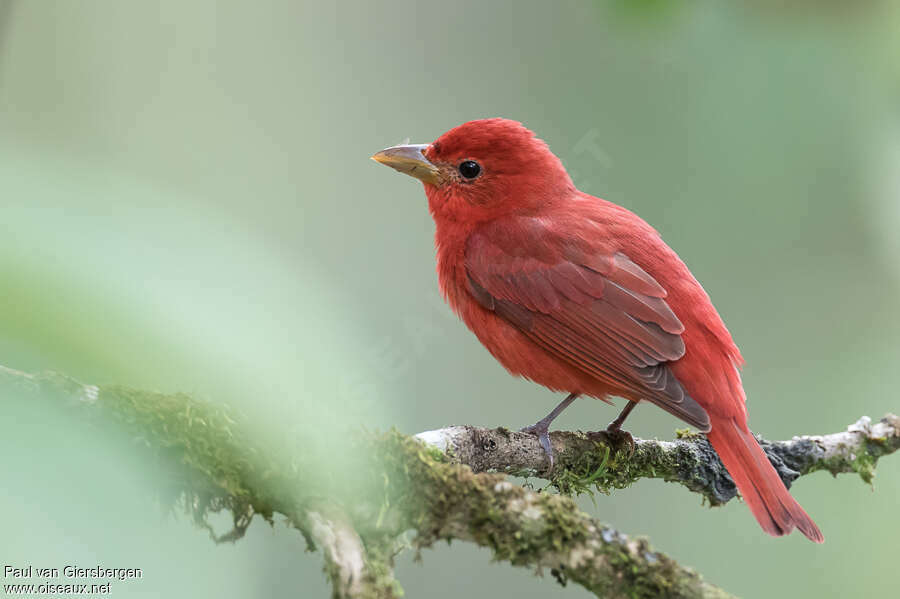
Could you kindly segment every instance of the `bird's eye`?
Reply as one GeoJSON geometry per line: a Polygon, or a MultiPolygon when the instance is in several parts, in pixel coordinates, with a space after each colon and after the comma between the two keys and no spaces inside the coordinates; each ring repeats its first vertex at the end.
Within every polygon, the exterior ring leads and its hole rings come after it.
{"type": "Polygon", "coordinates": [[[462,176],[468,179],[473,179],[479,175],[481,171],[480,165],[474,161],[468,160],[461,163],[458,168],[459,171],[462,176]]]}

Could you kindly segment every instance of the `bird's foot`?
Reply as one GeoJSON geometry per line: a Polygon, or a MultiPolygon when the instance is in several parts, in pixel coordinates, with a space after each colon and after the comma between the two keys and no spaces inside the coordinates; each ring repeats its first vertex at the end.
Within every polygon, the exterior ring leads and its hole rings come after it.
{"type": "Polygon", "coordinates": [[[522,428],[519,432],[526,433],[530,433],[536,435],[543,450],[548,459],[549,463],[548,474],[553,472],[555,464],[555,460],[553,448],[549,436],[549,422],[540,421],[533,425],[522,428]]]}
{"type": "Polygon", "coordinates": [[[630,458],[634,453],[636,447],[633,436],[627,431],[621,429],[621,425],[614,421],[606,429],[603,434],[613,449],[617,452],[621,451],[627,448],[627,457],[630,458]]]}

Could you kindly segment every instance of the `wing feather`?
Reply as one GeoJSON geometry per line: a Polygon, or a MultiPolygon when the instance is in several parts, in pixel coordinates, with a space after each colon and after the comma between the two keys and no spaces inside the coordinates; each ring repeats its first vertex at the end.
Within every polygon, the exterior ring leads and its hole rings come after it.
{"type": "MultiPolygon", "coordinates": [[[[531,247],[529,241],[506,236],[501,240],[477,233],[471,236],[466,250],[466,267],[469,291],[481,305],[507,321],[544,349],[585,373],[630,396],[647,399],[702,430],[709,430],[709,418],[701,406],[689,396],[666,364],[684,356],[683,325],[666,301],[667,292],[653,277],[623,253],[584,252],[570,245],[556,255],[547,251],[540,259],[521,254],[523,248],[531,247]]],[[[530,222],[518,231],[541,237],[542,228],[530,222]]]]}

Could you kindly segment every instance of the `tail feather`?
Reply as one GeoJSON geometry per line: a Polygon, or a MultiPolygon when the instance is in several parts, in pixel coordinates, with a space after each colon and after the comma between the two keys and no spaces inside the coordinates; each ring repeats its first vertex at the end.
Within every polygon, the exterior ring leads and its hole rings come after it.
{"type": "Polygon", "coordinates": [[[708,438],[735,482],[744,500],[764,531],[773,536],[780,536],[790,533],[795,527],[812,541],[818,543],[824,542],[824,537],[818,527],[790,494],[760,446],[746,427],[741,425],[732,418],[711,417],[712,430],[708,434],[708,438]]]}

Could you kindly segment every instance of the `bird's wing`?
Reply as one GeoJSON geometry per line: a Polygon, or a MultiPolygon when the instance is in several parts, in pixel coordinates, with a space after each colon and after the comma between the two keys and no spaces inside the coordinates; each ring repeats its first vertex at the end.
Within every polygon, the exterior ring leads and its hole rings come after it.
{"type": "Polygon", "coordinates": [[[637,398],[645,398],[703,431],[709,431],[709,418],[704,409],[687,394],[666,363],[681,358],[686,350],[681,334],[685,328],[665,300],[667,292],[656,280],[622,252],[603,253],[586,249],[576,243],[558,243],[537,226],[518,230],[508,235],[474,233],[467,241],[465,261],[469,292],[484,307],[507,321],[548,352],[608,385],[637,398]]]}

